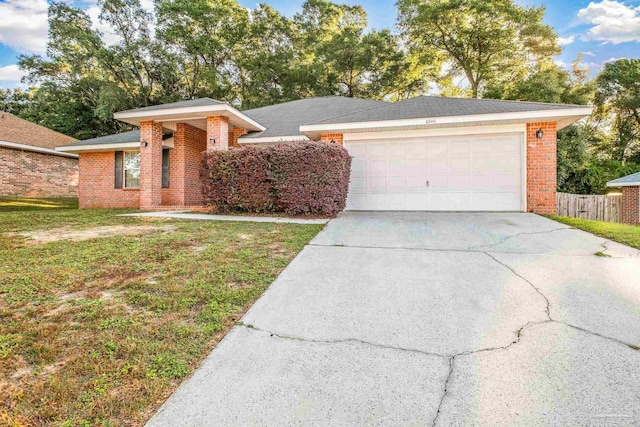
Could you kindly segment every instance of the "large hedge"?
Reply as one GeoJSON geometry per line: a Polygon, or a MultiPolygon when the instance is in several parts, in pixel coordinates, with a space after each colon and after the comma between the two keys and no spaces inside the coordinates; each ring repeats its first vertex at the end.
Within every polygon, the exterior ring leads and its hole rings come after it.
{"type": "Polygon", "coordinates": [[[350,172],[351,158],[345,149],[334,144],[309,141],[307,142],[285,142],[268,146],[251,146],[225,151],[213,151],[205,153],[201,175],[203,183],[205,203],[219,212],[282,212],[290,214],[310,214],[335,215],[345,208],[350,172]]]}

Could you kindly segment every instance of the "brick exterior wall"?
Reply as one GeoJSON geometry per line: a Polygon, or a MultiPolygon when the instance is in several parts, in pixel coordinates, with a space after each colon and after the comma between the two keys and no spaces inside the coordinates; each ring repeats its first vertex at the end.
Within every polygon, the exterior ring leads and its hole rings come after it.
{"type": "Polygon", "coordinates": [[[211,117],[207,117],[207,150],[228,150],[229,146],[229,125],[228,118],[223,116],[215,116],[211,117]],[[215,146],[211,145],[210,139],[215,137],[215,146]]]}
{"type": "Polygon", "coordinates": [[[640,225],[640,186],[629,186],[627,187],[622,187],[622,201],[621,222],[627,224],[636,225],[640,225]]]}
{"type": "Polygon", "coordinates": [[[526,136],[527,140],[527,157],[526,161],[527,173],[527,211],[542,214],[555,214],[556,210],[557,142],[557,127],[556,122],[538,122],[527,124],[526,136]],[[539,129],[543,129],[544,135],[541,139],[536,139],[536,133],[539,129]]]}
{"type": "Polygon", "coordinates": [[[140,205],[140,191],[137,189],[118,189],[114,188],[114,170],[115,156],[114,152],[104,152],[100,153],[85,153],[81,154],[79,163],[80,177],[78,193],[80,208],[138,208],[140,205]]]}
{"type": "Polygon", "coordinates": [[[333,140],[334,142],[340,146],[343,146],[343,134],[339,133],[333,133],[329,134],[322,134],[320,140],[323,142],[329,142],[329,143],[333,140]]]}
{"type": "Polygon", "coordinates": [[[232,148],[240,148],[240,145],[238,141],[238,138],[248,132],[244,129],[230,126],[229,135],[229,147],[232,148]]]}
{"type": "Polygon", "coordinates": [[[140,208],[144,210],[152,209],[162,204],[162,154],[163,132],[162,123],[150,121],[145,121],[140,123],[141,141],[145,141],[148,145],[140,148],[140,208]]]}
{"type": "Polygon", "coordinates": [[[178,123],[174,135],[174,148],[169,150],[169,188],[162,188],[162,205],[194,206],[203,204],[202,187],[200,177],[200,169],[202,161],[202,153],[207,147],[207,135],[205,131],[184,123],[178,123]]]}
{"type": "Polygon", "coordinates": [[[77,141],[73,138],[20,118],[5,112],[0,112],[0,140],[10,142],[42,147],[50,149],[71,143],[77,141]]]}
{"type": "Polygon", "coordinates": [[[0,196],[54,197],[76,197],[78,193],[78,159],[0,147],[0,196]]]}

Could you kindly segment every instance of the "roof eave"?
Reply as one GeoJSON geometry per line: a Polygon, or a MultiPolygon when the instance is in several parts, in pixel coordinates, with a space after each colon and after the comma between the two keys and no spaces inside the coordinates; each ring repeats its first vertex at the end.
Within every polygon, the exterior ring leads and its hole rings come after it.
{"type": "Polygon", "coordinates": [[[381,131],[405,129],[418,129],[435,127],[469,125],[476,125],[502,123],[523,123],[543,121],[557,121],[559,130],[591,114],[594,107],[582,107],[580,108],[572,108],[506,113],[496,113],[475,115],[453,116],[429,118],[420,118],[393,120],[335,123],[327,124],[313,124],[300,126],[301,133],[313,138],[323,133],[332,132],[340,132],[344,133],[355,132],[381,131]]]}
{"type": "Polygon", "coordinates": [[[114,118],[121,121],[138,126],[144,121],[158,121],[156,122],[206,119],[209,116],[227,116],[233,124],[249,131],[263,131],[267,129],[262,125],[228,104],[218,104],[216,105],[172,108],[160,109],[149,111],[138,111],[134,110],[115,113],[114,118]]]}
{"type": "Polygon", "coordinates": [[[609,187],[625,187],[640,186],[640,181],[630,182],[623,182],[617,183],[614,181],[616,180],[607,182],[606,186],[609,187]]]}
{"type": "MultiPolygon", "coordinates": [[[[95,144],[77,145],[61,146],[56,148],[56,151],[67,153],[73,153],[78,154],[90,152],[107,152],[125,150],[133,150],[141,148],[139,140],[134,142],[104,143],[95,144]]],[[[163,140],[163,148],[174,148],[173,139],[163,140]]]]}

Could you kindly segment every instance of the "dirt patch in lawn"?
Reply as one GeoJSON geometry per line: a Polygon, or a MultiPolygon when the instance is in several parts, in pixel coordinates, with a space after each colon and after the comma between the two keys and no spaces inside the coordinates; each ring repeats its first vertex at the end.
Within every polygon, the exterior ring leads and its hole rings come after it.
{"type": "Polygon", "coordinates": [[[79,230],[68,227],[63,227],[46,230],[42,230],[28,231],[16,233],[10,233],[9,236],[18,236],[26,238],[26,244],[44,244],[62,240],[80,241],[101,238],[106,238],[125,235],[128,236],[140,236],[158,233],[169,233],[175,230],[175,225],[151,226],[128,226],[117,225],[113,226],[102,226],[79,230]]]}

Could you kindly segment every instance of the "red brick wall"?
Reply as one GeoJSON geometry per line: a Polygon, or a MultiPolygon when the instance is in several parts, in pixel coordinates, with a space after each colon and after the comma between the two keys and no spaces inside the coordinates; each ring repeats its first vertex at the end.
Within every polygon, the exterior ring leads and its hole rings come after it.
{"type": "Polygon", "coordinates": [[[557,127],[556,122],[527,123],[527,162],[527,211],[542,214],[556,214],[556,183],[557,167],[556,163],[557,151],[557,127]],[[544,135],[541,139],[536,139],[536,133],[539,129],[543,129],[544,135]]]}
{"type": "Polygon", "coordinates": [[[323,142],[329,142],[333,141],[340,146],[343,146],[343,134],[339,133],[334,133],[330,134],[322,134],[320,140],[323,142]]]}
{"type": "Polygon", "coordinates": [[[229,131],[229,147],[232,148],[239,148],[240,146],[238,139],[241,136],[247,133],[245,129],[233,127],[230,126],[229,131]]]}
{"type": "Polygon", "coordinates": [[[229,146],[229,125],[228,118],[223,116],[214,116],[210,117],[207,117],[207,150],[228,150],[229,146]],[[215,146],[211,146],[210,138],[215,138],[215,146]]]}
{"type": "Polygon", "coordinates": [[[140,153],[140,208],[145,210],[154,208],[162,204],[162,154],[163,132],[162,123],[150,121],[140,122],[141,140],[147,143],[146,147],[141,146],[140,153]]]}
{"type": "Polygon", "coordinates": [[[621,219],[622,223],[636,225],[640,225],[640,186],[634,186],[632,187],[622,187],[622,206],[621,219]]]}
{"type": "Polygon", "coordinates": [[[207,135],[205,131],[184,123],[178,123],[174,135],[174,148],[170,150],[170,187],[162,190],[162,205],[194,206],[203,204],[202,187],[200,177],[200,169],[202,161],[202,153],[207,147],[207,135]]]}
{"type": "Polygon", "coordinates": [[[76,197],[78,189],[78,159],[40,153],[4,148],[0,148],[0,196],[56,197],[76,197]]]}
{"type": "Polygon", "coordinates": [[[79,163],[80,177],[78,193],[79,197],[79,203],[81,208],[138,208],[140,204],[140,191],[137,189],[118,189],[114,188],[114,170],[115,156],[114,152],[106,152],[102,153],[85,153],[81,154],[79,163]]]}

